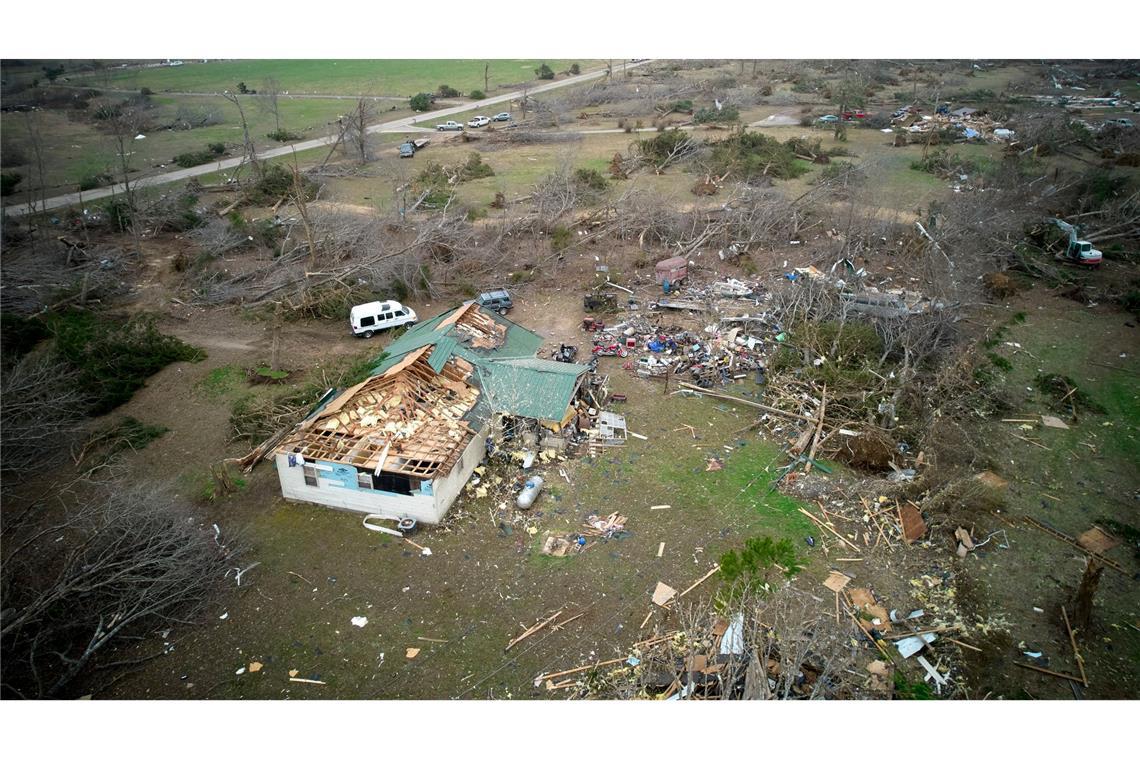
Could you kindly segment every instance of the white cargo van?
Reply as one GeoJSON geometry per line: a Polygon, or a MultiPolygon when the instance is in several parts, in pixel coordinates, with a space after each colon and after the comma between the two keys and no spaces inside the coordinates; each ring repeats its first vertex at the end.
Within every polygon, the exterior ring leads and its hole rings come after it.
{"type": "Polygon", "coordinates": [[[417,320],[416,313],[410,307],[406,307],[393,300],[372,302],[352,307],[350,314],[350,325],[353,335],[369,338],[379,331],[402,325],[413,325],[417,320]]]}

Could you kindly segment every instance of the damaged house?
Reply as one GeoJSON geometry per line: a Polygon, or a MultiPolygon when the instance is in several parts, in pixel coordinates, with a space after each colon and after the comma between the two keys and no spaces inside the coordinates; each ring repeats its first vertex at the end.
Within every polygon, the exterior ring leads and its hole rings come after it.
{"type": "Polygon", "coordinates": [[[286,498],[393,518],[411,518],[430,525],[440,521],[490,448],[488,439],[560,448],[579,428],[578,400],[587,366],[536,358],[543,339],[500,315],[468,303],[413,327],[388,347],[387,353],[367,380],[327,399],[292,431],[274,451],[282,493],[286,498]]]}

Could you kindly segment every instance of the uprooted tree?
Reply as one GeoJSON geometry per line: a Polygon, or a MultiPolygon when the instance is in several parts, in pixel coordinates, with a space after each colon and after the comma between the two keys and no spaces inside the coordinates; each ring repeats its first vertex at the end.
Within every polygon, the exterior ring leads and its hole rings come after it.
{"type": "Polygon", "coordinates": [[[61,498],[57,504],[37,504],[6,521],[0,578],[5,606],[0,632],[4,666],[0,680],[5,696],[23,698],[65,697],[78,678],[97,664],[102,668],[137,664],[162,654],[162,646],[147,636],[193,619],[220,588],[239,550],[197,519],[187,505],[169,493],[149,487],[124,488],[121,483],[92,488],[76,500],[61,498]],[[124,644],[127,640],[143,642],[134,648],[124,644]],[[58,515],[45,520],[44,513],[58,515]]]}

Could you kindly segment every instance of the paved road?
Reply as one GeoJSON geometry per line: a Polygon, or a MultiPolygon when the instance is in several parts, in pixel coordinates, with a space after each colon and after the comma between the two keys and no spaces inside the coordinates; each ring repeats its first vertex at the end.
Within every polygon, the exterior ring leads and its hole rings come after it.
{"type": "MultiPolygon", "coordinates": [[[[413,124],[417,121],[435,123],[445,121],[450,116],[472,110],[482,110],[491,106],[521,98],[523,93],[522,89],[441,110],[373,125],[367,128],[368,133],[418,131],[423,129],[413,124]]],[[[176,182],[194,177],[238,167],[245,157],[237,157],[217,162],[140,178],[132,182],[135,189],[176,182]]],[[[122,183],[99,189],[47,198],[42,206],[36,204],[35,211],[51,210],[81,202],[90,202],[125,192],[122,183]]],[[[295,150],[301,151],[330,146],[336,140],[333,135],[291,144],[257,153],[259,160],[289,155],[295,150]]],[[[605,77],[605,69],[599,70],[529,88],[528,95],[533,96],[556,89],[605,77]]],[[[10,217],[22,216],[30,212],[26,203],[5,207],[5,213],[10,217]]],[[[646,60],[628,64],[625,68],[634,68],[652,62],[646,60]]]]}

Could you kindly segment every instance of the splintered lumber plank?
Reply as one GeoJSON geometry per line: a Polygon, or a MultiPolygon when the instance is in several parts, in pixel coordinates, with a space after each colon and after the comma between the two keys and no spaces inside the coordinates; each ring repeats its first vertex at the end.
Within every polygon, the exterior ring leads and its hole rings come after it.
{"type": "Polygon", "coordinates": [[[1063,618],[1070,642],[1078,667],[1083,684],[1087,689],[1089,685],[1083,662],[1083,657],[1080,653],[1075,638],[1074,633],[1069,620],[1066,609],[1062,606],[1062,612],[1063,618]]]}
{"type": "Polygon", "coordinates": [[[1083,683],[1080,678],[1024,663],[1016,662],[1015,665],[1038,672],[1060,678],[1065,679],[1079,683],[1083,683]]]}
{"type": "Polygon", "coordinates": [[[859,547],[844,537],[824,522],[801,507],[799,511],[821,527],[835,535],[838,539],[854,551],[861,553],[859,547]]]}
{"type": "Polygon", "coordinates": [[[682,382],[678,384],[690,390],[692,390],[706,396],[734,402],[760,409],[769,413],[801,420],[813,423],[817,422],[816,418],[791,412],[768,406],[730,395],[716,392],[688,383],[682,382]]]}
{"type": "Polygon", "coordinates": [[[849,610],[845,610],[856,626],[876,648],[890,660],[894,659],[887,647],[881,641],[874,638],[863,626],[855,615],[849,610]]]}
{"type": "Polygon", "coordinates": [[[582,612],[569,618],[563,620],[552,626],[551,629],[552,631],[561,629],[571,622],[583,616],[584,616],[585,612],[582,612]]]}
{"type": "Polygon", "coordinates": [[[603,661],[599,661],[586,665],[559,672],[547,674],[543,674],[536,679],[536,681],[551,681],[555,679],[569,675],[586,671],[596,668],[616,664],[627,660],[628,656],[603,661]]]}
{"type": "Polygon", "coordinates": [[[720,569],[720,565],[714,563],[713,567],[703,576],[683,591],[678,594],[677,598],[683,597],[685,595],[702,583],[710,577],[720,569]]]}
{"type": "Polygon", "coordinates": [[[537,632],[547,625],[552,622],[562,614],[562,610],[559,610],[550,617],[528,629],[514,639],[509,642],[503,651],[507,651],[515,645],[537,632]]]}
{"type": "Polygon", "coordinates": [[[814,434],[812,440],[811,446],[805,466],[805,474],[811,472],[817,449],[819,445],[823,427],[827,402],[827,387],[824,385],[821,396],[821,402],[818,413],[818,423],[814,434]]]}

